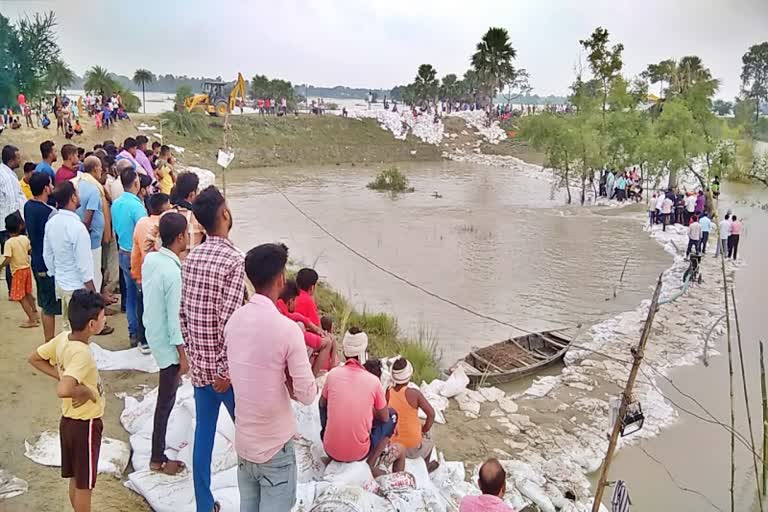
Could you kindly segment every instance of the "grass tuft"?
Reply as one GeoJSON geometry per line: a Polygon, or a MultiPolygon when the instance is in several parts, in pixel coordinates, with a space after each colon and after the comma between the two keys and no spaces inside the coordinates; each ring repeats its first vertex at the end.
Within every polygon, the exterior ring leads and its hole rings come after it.
{"type": "Polygon", "coordinates": [[[400,171],[397,167],[390,167],[379,172],[373,181],[367,184],[367,188],[379,191],[387,191],[397,193],[413,192],[416,190],[409,185],[409,181],[406,175],[400,171]]]}

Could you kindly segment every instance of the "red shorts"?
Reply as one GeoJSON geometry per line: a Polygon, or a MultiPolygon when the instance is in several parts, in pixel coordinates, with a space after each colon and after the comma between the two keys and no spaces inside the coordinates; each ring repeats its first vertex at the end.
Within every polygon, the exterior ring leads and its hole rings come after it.
{"type": "Polygon", "coordinates": [[[87,420],[80,420],[62,417],[60,423],[61,465],[63,478],[74,478],[76,489],[90,490],[94,488],[96,483],[99,456],[103,427],[102,420],[98,418],[87,420]]]}
{"type": "Polygon", "coordinates": [[[31,268],[25,268],[16,270],[12,275],[12,283],[10,293],[10,297],[12,301],[20,301],[27,295],[32,295],[32,275],[31,268]]]}

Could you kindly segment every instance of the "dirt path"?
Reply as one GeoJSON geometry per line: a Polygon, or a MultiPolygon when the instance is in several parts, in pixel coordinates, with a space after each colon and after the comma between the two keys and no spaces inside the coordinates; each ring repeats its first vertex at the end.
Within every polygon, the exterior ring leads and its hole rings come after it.
{"type": "MultiPolygon", "coordinates": [[[[30,488],[26,494],[0,503],[0,512],[45,511],[52,512],[70,510],[67,498],[67,482],[61,478],[59,468],[49,468],[38,465],[24,456],[24,441],[46,430],[57,430],[60,416],[60,402],[56,395],[54,381],[34,371],[26,362],[27,357],[43,341],[41,329],[21,329],[17,327],[24,317],[21,308],[7,299],[7,288],[3,279],[0,290],[0,327],[3,333],[0,354],[0,416],[2,423],[0,438],[0,466],[28,482],[30,488]]],[[[104,422],[104,436],[128,441],[128,435],[119,422],[119,415],[123,408],[123,402],[115,397],[115,392],[136,390],[141,385],[156,385],[156,376],[137,372],[101,372],[107,400],[104,422]]],[[[93,509],[121,512],[150,510],[143,498],[123,486],[123,482],[108,475],[100,475],[94,495],[93,509]]],[[[108,350],[126,348],[128,344],[125,314],[109,317],[109,324],[116,328],[113,335],[95,338],[98,343],[108,350]]]]}

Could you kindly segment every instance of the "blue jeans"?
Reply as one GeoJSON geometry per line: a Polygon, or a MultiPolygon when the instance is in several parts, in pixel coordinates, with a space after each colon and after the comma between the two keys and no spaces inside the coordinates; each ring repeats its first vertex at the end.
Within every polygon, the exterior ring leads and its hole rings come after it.
{"type": "Polygon", "coordinates": [[[136,281],[131,277],[130,270],[130,255],[131,254],[119,249],[119,267],[123,272],[125,284],[125,303],[129,335],[136,338],[138,329],[137,312],[138,291],[136,281]]]}
{"type": "Polygon", "coordinates": [[[240,512],[279,511],[290,511],[296,502],[297,474],[296,458],[294,452],[293,440],[289,440],[268,462],[256,464],[239,457],[238,470],[238,485],[240,496],[240,512]]]}
{"type": "Polygon", "coordinates": [[[217,393],[210,384],[203,387],[194,387],[194,394],[196,413],[196,420],[193,451],[193,477],[197,512],[212,512],[214,505],[214,500],[210,489],[211,483],[211,464],[217,423],[221,404],[225,405],[233,421],[235,417],[235,400],[232,386],[224,393],[217,393]]]}
{"type": "MultiPolygon", "coordinates": [[[[392,437],[396,428],[398,417],[396,410],[392,408],[388,408],[389,416],[389,420],[384,424],[374,417],[369,439],[370,443],[369,451],[366,458],[373,452],[382,439],[392,437]]],[[[321,427],[321,440],[324,440],[324,434],[327,423],[327,407],[319,406],[319,412],[321,427]]]]}

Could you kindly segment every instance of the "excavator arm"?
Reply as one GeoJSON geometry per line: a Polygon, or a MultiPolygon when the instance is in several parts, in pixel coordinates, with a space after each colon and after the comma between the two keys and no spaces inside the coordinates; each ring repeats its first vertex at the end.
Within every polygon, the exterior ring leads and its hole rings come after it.
{"type": "Polygon", "coordinates": [[[241,73],[238,73],[238,78],[230,94],[229,101],[229,111],[232,112],[234,111],[236,105],[236,101],[238,97],[241,99],[241,104],[245,107],[246,93],[246,84],[244,79],[241,73]]]}

